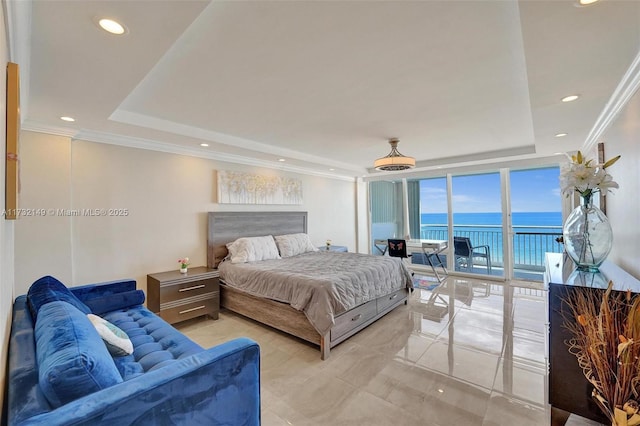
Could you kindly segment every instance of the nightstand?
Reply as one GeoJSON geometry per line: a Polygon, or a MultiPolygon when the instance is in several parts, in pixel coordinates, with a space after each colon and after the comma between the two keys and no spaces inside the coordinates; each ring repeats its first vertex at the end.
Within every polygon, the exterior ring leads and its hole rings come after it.
{"type": "MultiPolygon", "coordinates": [[[[328,251],[339,252],[348,252],[348,247],[344,246],[330,245],[328,251]]],[[[317,247],[320,251],[327,251],[327,247],[325,246],[321,246],[317,247]]]]}
{"type": "Polygon", "coordinates": [[[203,315],[208,315],[214,319],[218,318],[220,301],[219,282],[219,270],[203,267],[189,268],[187,273],[181,274],[178,270],[151,274],[147,275],[148,309],[157,314],[167,322],[174,323],[203,315]]]}

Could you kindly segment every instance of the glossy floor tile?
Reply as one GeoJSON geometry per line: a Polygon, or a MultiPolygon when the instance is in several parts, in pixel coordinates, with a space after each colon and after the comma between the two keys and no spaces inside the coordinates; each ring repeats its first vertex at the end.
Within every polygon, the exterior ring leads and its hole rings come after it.
{"type": "MultiPolygon", "coordinates": [[[[257,341],[261,348],[262,425],[439,425],[550,425],[551,412],[546,404],[545,299],[546,293],[540,286],[529,282],[503,284],[473,279],[448,277],[442,285],[423,286],[412,293],[408,304],[399,307],[378,321],[333,349],[328,360],[322,361],[316,347],[230,312],[222,311],[219,320],[200,319],[179,324],[178,328],[202,346],[209,347],[236,337],[246,336],[257,341]]],[[[583,425],[580,419],[570,418],[568,424],[583,425]]]]}

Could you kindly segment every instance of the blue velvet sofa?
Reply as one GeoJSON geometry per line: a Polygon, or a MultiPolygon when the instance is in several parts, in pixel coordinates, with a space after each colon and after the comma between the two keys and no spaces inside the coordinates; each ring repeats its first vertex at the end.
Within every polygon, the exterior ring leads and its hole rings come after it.
{"type": "Polygon", "coordinates": [[[7,380],[7,421],[8,425],[184,425],[260,425],[259,347],[254,341],[244,338],[236,339],[209,349],[202,348],[142,305],[145,293],[136,289],[136,281],[119,281],[68,288],[52,277],[44,277],[33,284],[28,294],[17,297],[13,309],[13,318],[9,346],[7,380]],[[112,356],[86,313],[96,314],[125,332],[134,347],[132,355],[112,356]]]}

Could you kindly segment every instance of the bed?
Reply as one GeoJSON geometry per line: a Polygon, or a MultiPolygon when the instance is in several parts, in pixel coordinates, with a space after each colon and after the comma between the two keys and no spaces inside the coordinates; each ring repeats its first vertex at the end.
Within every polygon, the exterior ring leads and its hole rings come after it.
{"type": "Polygon", "coordinates": [[[353,253],[342,253],[326,251],[308,252],[285,258],[234,264],[228,261],[222,262],[228,253],[226,245],[242,237],[274,236],[307,232],[307,212],[210,212],[208,236],[208,267],[219,268],[222,307],[320,346],[321,359],[328,359],[330,349],[371,324],[406,301],[409,290],[412,286],[411,274],[400,259],[353,253]]]}

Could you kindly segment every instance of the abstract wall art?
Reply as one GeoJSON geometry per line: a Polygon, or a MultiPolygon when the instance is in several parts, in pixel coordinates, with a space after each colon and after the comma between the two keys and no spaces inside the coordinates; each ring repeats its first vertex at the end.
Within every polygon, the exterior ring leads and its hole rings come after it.
{"type": "Polygon", "coordinates": [[[269,204],[298,205],[303,203],[302,181],[294,178],[275,176],[266,176],[247,173],[243,172],[223,171],[218,171],[218,202],[226,204],[269,204]]]}

